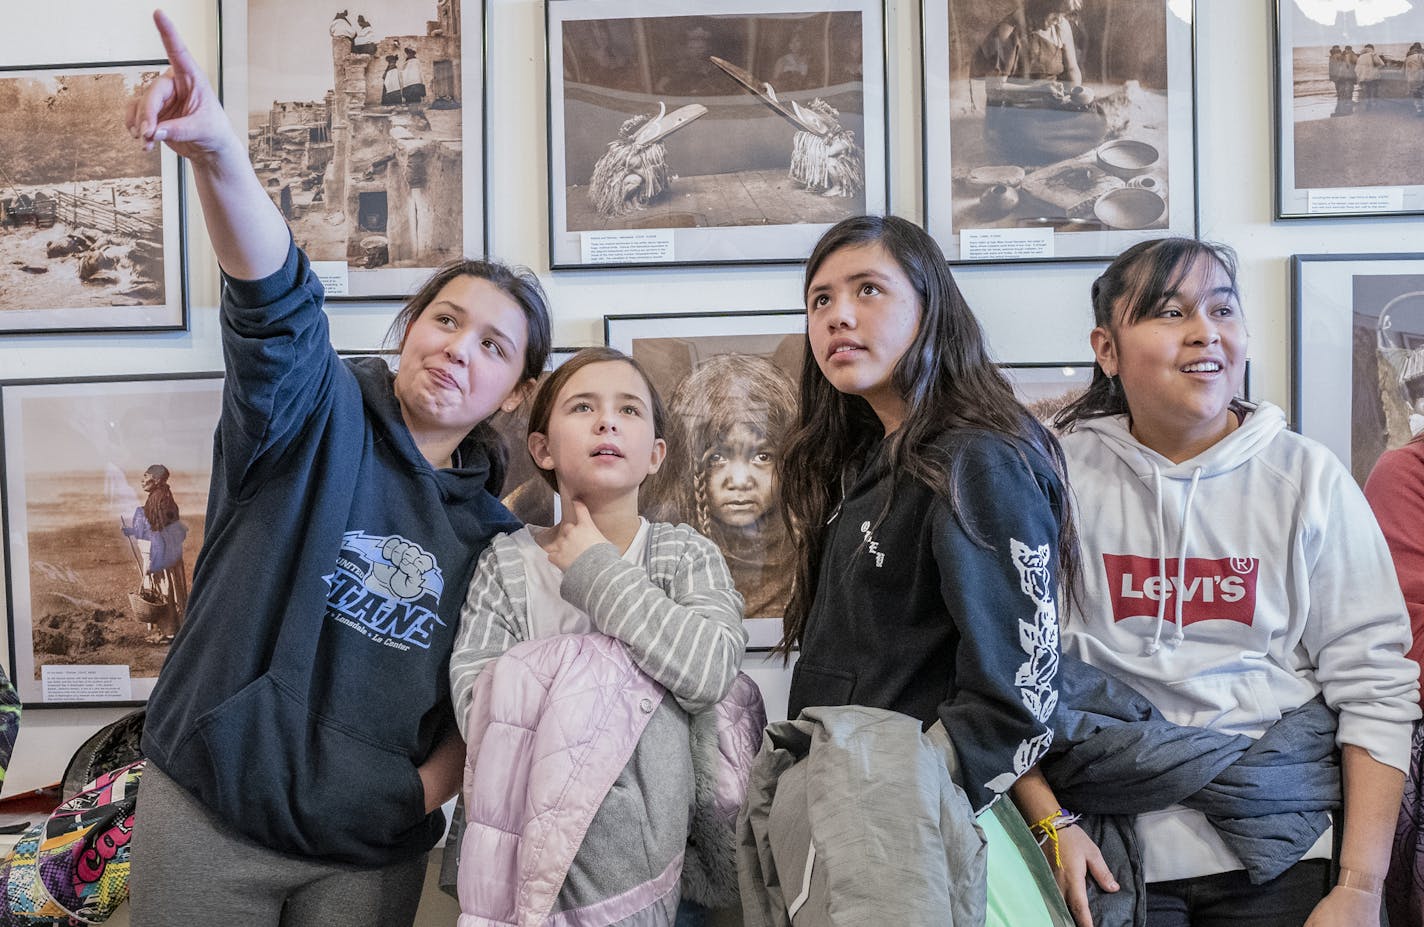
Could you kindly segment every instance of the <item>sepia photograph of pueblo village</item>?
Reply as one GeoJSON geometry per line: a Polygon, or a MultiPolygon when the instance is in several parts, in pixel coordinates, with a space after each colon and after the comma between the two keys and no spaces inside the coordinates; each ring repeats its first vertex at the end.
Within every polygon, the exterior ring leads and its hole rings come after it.
{"type": "Polygon", "coordinates": [[[163,201],[160,151],[145,152],[129,143],[124,123],[124,104],[158,75],[155,70],[132,67],[21,72],[0,76],[0,328],[6,310],[52,310],[165,304],[163,201]]]}
{"type": "Polygon", "coordinates": [[[337,10],[266,0],[251,0],[247,5],[247,132],[251,160],[259,177],[288,221],[299,244],[313,261],[345,261],[352,271],[431,267],[464,254],[461,23],[460,0],[439,0],[428,6],[384,0],[337,10]]]}

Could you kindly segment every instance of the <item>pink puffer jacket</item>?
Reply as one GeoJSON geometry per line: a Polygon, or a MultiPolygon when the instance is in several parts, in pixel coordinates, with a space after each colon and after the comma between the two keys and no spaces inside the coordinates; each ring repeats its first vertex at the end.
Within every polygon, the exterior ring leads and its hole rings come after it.
{"type": "Polygon", "coordinates": [[[659,904],[675,906],[677,891],[706,905],[736,905],[735,818],[745,797],[747,776],[766,720],[758,689],[741,674],[717,707],[691,720],[689,733],[696,775],[693,826],[686,869],[682,852],[667,860],[663,871],[615,895],[556,915],[551,912],[591,821],[636,749],[665,692],[639,670],[621,642],[600,634],[558,636],[517,644],[479,675],[467,719],[467,760],[463,787],[468,825],[462,839],[458,892],[462,911],[458,927],[560,924],[615,924],[659,904]]]}

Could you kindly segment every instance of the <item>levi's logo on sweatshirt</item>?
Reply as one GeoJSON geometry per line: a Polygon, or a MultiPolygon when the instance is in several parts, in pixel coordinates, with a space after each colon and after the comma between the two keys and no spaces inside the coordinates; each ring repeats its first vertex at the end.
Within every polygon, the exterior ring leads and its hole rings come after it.
{"type": "Polygon", "coordinates": [[[1175,617],[1176,599],[1180,594],[1183,605],[1182,625],[1213,619],[1231,620],[1250,626],[1254,618],[1259,559],[1255,558],[1231,557],[1216,559],[1187,557],[1182,583],[1178,583],[1178,559],[1166,559],[1166,577],[1160,575],[1160,562],[1155,558],[1126,555],[1103,554],[1103,558],[1115,623],[1136,616],[1156,617],[1160,603],[1165,597],[1167,606],[1166,616],[1169,621],[1175,617]]]}

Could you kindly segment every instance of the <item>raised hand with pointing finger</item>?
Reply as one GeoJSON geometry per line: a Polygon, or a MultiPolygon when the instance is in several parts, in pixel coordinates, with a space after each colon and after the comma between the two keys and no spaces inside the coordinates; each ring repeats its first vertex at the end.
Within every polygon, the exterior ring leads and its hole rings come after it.
{"type": "Polygon", "coordinates": [[[156,81],[150,84],[143,95],[127,104],[126,125],[131,136],[143,142],[147,151],[158,143],[166,143],[178,154],[192,161],[218,156],[231,149],[241,150],[241,145],[211,84],[180,37],[172,20],[160,10],[155,10],[154,20],[163,42],[170,65],[156,81]]]}
{"type": "Polygon", "coordinates": [[[256,177],[243,144],[226,115],[212,85],[181,38],[172,20],[160,10],[154,11],[154,20],[169,60],[169,68],[126,108],[125,121],[130,135],[141,142],[146,150],[161,142],[191,163],[207,229],[222,271],[241,280],[263,279],[284,265],[290,236],[284,219],[256,177]]]}

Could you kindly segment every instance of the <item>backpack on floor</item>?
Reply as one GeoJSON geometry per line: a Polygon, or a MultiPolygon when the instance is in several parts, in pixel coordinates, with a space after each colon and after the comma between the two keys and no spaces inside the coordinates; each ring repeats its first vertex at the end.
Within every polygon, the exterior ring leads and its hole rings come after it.
{"type": "Polygon", "coordinates": [[[62,803],[47,817],[26,830],[0,865],[0,927],[62,927],[103,923],[128,897],[129,852],[138,785],[145,765],[139,746],[145,713],[141,708],[100,729],[80,746],[71,759],[61,780],[62,803]]]}
{"type": "Polygon", "coordinates": [[[141,760],[101,776],[59,805],[49,817],[26,830],[0,868],[3,895],[0,899],[0,925],[71,924],[101,924],[128,898],[128,879],[137,790],[146,761],[141,760]]]}

